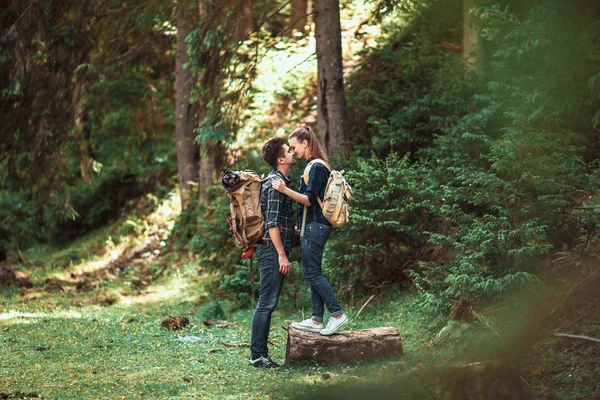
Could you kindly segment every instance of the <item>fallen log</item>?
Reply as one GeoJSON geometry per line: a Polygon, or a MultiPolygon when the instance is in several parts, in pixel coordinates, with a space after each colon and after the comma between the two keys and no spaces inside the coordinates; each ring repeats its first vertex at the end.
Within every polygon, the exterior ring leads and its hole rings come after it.
{"type": "Polygon", "coordinates": [[[288,364],[304,360],[314,360],[331,364],[341,362],[347,362],[361,360],[368,360],[393,356],[401,356],[403,352],[401,339],[398,330],[394,327],[384,327],[361,330],[340,332],[330,336],[325,336],[318,333],[306,332],[290,327],[288,331],[288,336],[286,350],[285,363],[288,364]]]}

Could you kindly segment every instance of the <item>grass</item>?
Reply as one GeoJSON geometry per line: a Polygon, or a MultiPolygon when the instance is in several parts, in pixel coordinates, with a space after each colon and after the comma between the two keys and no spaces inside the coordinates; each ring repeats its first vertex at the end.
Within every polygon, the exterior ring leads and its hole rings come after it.
{"type": "MultiPolygon", "coordinates": [[[[267,398],[284,396],[281,387],[298,385],[319,386],[332,384],[331,380],[321,377],[327,371],[339,377],[335,384],[358,375],[365,381],[376,379],[379,371],[386,363],[327,366],[312,363],[275,370],[257,370],[247,365],[248,347],[227,347],[222,344],[243,344],[249,342],[251,315],[250,310],[241,310],[229,316],[236,325],[227,328],[205,327],[195,316],[202,305],[195,302],[200,287],[177,273],[157,286],[150,286],[146,292],[109,306],[87,304],[80,307],[68,306],[69,302],[84,300],[61,292],[53,293],[39,300],[23,304],[24,297],[16,288],[4,288],[2,294],[5,300],[0,311],[0,392],[6,396],[22,394],[47,398],[135,398],[140,397],[163,398],[175,397],[238,398],[267,398]],[[189,315],[192,323],[186,330],[170,331],[161,328],[161,321],[166,315],[189,315]],[[191,345],[178,340],[185,336],[194,336],[199,340],[191,345]]],[[[396,304],[363,310],[360,320],[354,321],[353,328],[369,325],[369,312],[377,315],[377,324],[398,326],[402,332],[414,331],[419,322],[417,318],[409,319],[394,315],[396,304]]],[[[289,311],[275,313],[271,333],[271,353],[276,360],[284,361],[286,332],[278,326],[289,324],[297,315],[289,311]]],[[[405,338],[405,350],[410,354],[419,341],[416,335],[405,338]]]]}
{"type": "MultiPolygon", "coordinates": [[[[484,324],[456,324],[441,340],[434,337],[441,327],[433,324],[431,318],[414,309],[412,296],[392,291],[376,296],[347,329],[358,329],[377,326],[396,326],[401,334],[405,354],[401,359],[327,366],[311,362],[270,370],[254,369],[247,364],[252,311],[248,309],[228,313],[227,319],[237,324],[226,328],[206,327],[202,323],[205,312],[213,302],[203,290],[208,278],[197,276],[194,263],[180,262],[160,279],[143,288],[132,288],[133,277],[144,269],[143,265],[133,266],[121,275],[108,275],[99,286],[89,291],[61,290],[51,285],[38,286],[32,291],[11,287],[0,287],[3,300],[0,310],[0,398],[224,398],[301,398],[319,396],[329,398],[363,398],[369,393],[381,398],[453,398],[454,389],[447,389],[446,382],[461,381],[466,373],[474,382],[482,371],[440,369],[439,365],[456,365],[498,356],[499,340],[484,324]],[[188,315],[192,324],[184,330],[174,331],[161,329],[161,319],[169,315],[188,315]],[[108,294],[116,297],[114,304],[90,300],[108,294]],[[182,343],[181,337],[194,337],[194,343],[182,343]]],[[[529,386],[529,394],[550,393],[558,399],[594,398],[600,388],[596,380],[599,372],[597,346],[590,343],[548,338],[522,354],[518,363],[529,386]]],[[[271,356],[282,362],[285,354],[286,332],[279,327],[302,318],[301,311],[292,308],[284,290],[281,309],[274,314],[271,332],[271,356]]],[[[513,313],[506,305],[512,303],[517,309],[526,307],[526,302],[510,299],[496,311],[486,310],[486,321],[510,342],[510,331],[518,332],[520,315],[513,315],[513,325],[504,324],[501,315],[513,313]]],[[[571,325],[568,332],[600,336],[600,319],[592,313],[592,318],[571,325]]],[[[68,275],[65,271],[49,270],[37,274],[45,279],[57,274],[68,275]]],[[[351,318],[362,304],[345,307],[351,318]]]]}
{"type": "MultiPolygon", "coordinates": [[[[119,238],[119,225],[95,231],[64,249],[42,247],[25,255],[32,261],[15,267],[30,276],[36,285],[31,289],[0,286],[0,398],[209,398],[213,399],[298,398],[355,399],[374,398],[514,398],[520,391],[520,379],[526,382],[526,398],[543,397],[561,399],[599,398],[600,348],[590,342],[553,338],[536,331],[539,317],[553,307],[544,300],[553,298],[536,289],[536,296],[514,296],[478,311],[489,326],[479,322],[449,324],[443,335],[435,338],[445,322],[415,308],[415,297],[391,288],[379,292],[356,319],[356,314],[369,296],[365,294],[352,303],[341,302],[351,321],[346,329],[360,329],[381,326],[397,326],[403,342],[404,356],[398,359],[331,365],[309,362],[291,365],[275,370],[259,370],[248,365],[252,307],[226,313],[226,319],[236,324],[226,328],[206,327],[201,322],[218,308],[205,290],[215,277],[198,274],[198,264],[193,255],[148,253],[121,268],[112,268],[111,263],[130,246],[144,241],[144,231],[119,238]],[[185,330],[172,331],[161,328],[161,320],[168,315],[187,315],[192,323],[185,330]],[[162,264],[169,265],[163,274],[157,277],[162,264]],[[193,337],[189,344],[182,341],[183,337],[193,337]],[[470,362],[485,362],[471,367],[470,362]]],[[[600,306],[596,282],[586,281],[561,309],[561,325],[569,329],[563,332],[600,337],[600,306]]],[[[294,306],[299,277],[288,280],[272,323],[270,352],[277,361],[284,361],[287,334],[281,327],[304,317],[303,311],[308,311],[308,293],[299,290],[301,301],[294,306]]],[[[149,231],[168,232],[172,226],[172,213],[157,212],[149,231]]]]}

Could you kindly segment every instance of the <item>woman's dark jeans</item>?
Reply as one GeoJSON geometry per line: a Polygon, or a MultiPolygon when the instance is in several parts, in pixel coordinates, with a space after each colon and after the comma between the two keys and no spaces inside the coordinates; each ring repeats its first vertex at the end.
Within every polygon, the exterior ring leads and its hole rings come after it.
{"type": "Polygon", "coordinates": [[[251,343],[250,347],[252,359],[268,356],[268,349],[267,345],[269,332],[271,324],[271,316],[276,307],[284,284],[285,276],[279,270],[279,258],[274,246],[268,246],[264,247],[259,245],[255,254],[258,260],[260,271],[260,292],[257,306],[254,313],[252,323],[251,343]]]}
{"type": "Polygon", "coordinates": [[[333,317],[343,314],[343,312],[331,286],[322,273],[322,260],[325,244],[331,233],[332,227],[315,222],[306,225],[303,238],[301,236],[302,258],[302,269],[304,276],[310,283],[312,308],[312,318],[317,321],[323,322],[324,306],[325,304],[329,312],[333,317]]]}

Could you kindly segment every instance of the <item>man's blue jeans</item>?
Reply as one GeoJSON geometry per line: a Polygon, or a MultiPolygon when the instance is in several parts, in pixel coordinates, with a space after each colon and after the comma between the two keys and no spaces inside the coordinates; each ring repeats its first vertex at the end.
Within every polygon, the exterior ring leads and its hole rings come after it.
{"type": "Polygon", "coordinates": [[[260,244],[255,254],[258,260],[260,271],[260,291],[258,303],[253,316],[250,350],[252,359],[260,358],[261,356],[268,357],[268,349],[267,345],[272,313],[275,309],[284,284],[285,275],[279,271],[279,258],[275,248],[271,245],[264,247],[260,244]]]}
{"type": "Polygon", "coordinates": [[[312,318],[317,321],[323,322],[324,306],[325,304],[329,312],[333,317],[343,314],[343,312],[331,286],[322,273],[322,260],[325,244],[331,233],[332,227],[315,222],[306,225],[304,235],[301,239],[302,255],[302,269],[304,276],[310,283],[312,310],[312,318]]]}

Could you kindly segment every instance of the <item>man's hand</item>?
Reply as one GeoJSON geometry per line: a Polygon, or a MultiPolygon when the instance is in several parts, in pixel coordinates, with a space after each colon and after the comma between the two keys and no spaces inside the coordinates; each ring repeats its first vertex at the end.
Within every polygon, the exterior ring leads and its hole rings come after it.
{"type": "Polygon", "coordinates": [[[289,271],[290,267],[290,263],[288,259],[286,254],[285,253],[283,254],[279,254],[279,270],[282,274],[286,275],[289,271]]]}
{"type": "Polygon", "coordinates": [[[284,181],[280,179],[278,179],[272,181],[272,187],[276,190],[282,193],[284,193],[287,187],[284,181]]]}

